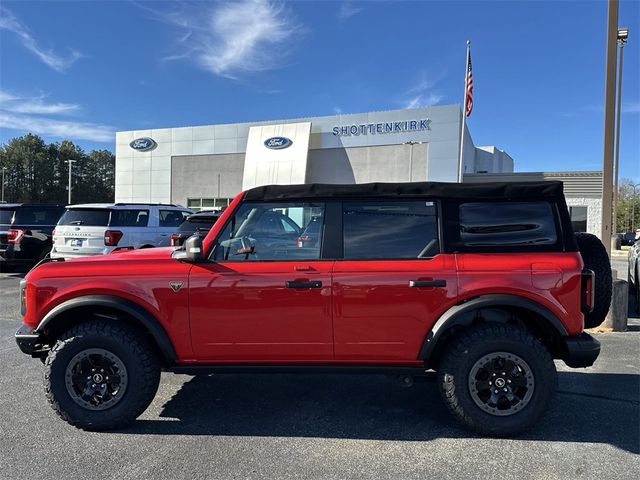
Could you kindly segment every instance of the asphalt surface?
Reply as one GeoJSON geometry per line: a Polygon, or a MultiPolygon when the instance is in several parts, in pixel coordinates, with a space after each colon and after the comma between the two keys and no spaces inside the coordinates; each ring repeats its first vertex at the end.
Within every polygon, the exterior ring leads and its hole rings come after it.
{"type": "MultiPolygon", "coordinates": [[[[0,479],[100,478],[105,479],[289,479],[392,479],[415,478],[460,479],[497,477],[503,479],[640,479],[640,319],[630,319],[630,332],[598,335],[604,349],[594,368],[572,370],[559,363],[559,390],[549,412],[532,431],[515,439],[486,439],[471,433],[458,426],[447,412],[433,382],[418,382],[411,388],[400,388],[396,382],[386,376],[296,375],[259,375],[191,377],[164,373],[156,399],[130,430],[106,433],[81,432],[58,419],[45,400],[42,385],[43,365],[19,352],[12,337],[19,323],[17,289],[19,275],[0,274],[0,479]]],[[[622,268],[624,259],[614,259],[622,268]]]]}

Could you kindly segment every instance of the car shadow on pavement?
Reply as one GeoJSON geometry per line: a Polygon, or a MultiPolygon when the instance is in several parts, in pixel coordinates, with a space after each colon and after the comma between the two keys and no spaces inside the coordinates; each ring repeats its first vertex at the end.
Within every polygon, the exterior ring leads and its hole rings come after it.
{"type": "MultiPolygon", "coordinates": [[[[412,388],[403,388],[391,377],[368,375],[297,375],[273,374],[265,375],[228,375],[197,376],[187,381],[163,407],[160,415],[164,420],[138,420],[126,434],[306,437],[414,441],[448,438],[479,437],[458,425],[449,414],[440,397],[434,381],[416,382],[412,388]]],[[[599,443],[608,444],[636,453],[640,453],[639,410],[640,375],[559,372],[559,390],[550,410],[532,430],[517,438],[528,440],[599,443]]]]}

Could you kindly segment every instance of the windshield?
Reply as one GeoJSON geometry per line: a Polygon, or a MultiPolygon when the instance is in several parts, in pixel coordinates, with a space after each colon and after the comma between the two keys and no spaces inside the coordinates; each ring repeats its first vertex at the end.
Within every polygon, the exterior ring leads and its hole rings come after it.
{"type": "Polygon", "coordinates": [[[14,210],[12,209],[0,209],[0,224],[4,224],[9,225],[12,223],[12,219],[14,214],[14,210]]]}
{"type": "Polygon", "coordinates": [[[68,209],[59,220],[58,225],[73,225],[96,226],[108,226],[110,214],[110,210],[106,209],[68,209]]]}

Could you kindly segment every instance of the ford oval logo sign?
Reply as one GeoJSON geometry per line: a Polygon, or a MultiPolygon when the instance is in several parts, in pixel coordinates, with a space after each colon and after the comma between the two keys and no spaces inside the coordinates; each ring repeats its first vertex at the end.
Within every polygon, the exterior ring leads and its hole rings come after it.
{"type": "Polygon", "coordinates": [[[142,138],[136,139],[129,144],[132,149],[142,152],[150,151],[157,147],[157,143],[153,139],[146,137],[142,138]]]}
{"type": "Polygon", "coordinates": [[[293,142],[289,138],[283,137],[273,137],[266,140],[264,144],[267,148],[274,149],[283,149],[291,146],[293,142]]]}

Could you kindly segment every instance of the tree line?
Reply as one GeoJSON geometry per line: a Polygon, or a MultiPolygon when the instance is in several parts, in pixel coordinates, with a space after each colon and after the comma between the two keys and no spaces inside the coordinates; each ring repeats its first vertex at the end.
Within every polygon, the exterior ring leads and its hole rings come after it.
{"type": "Polygon", "coordinates": [[[640,227],[640,184],[634,184],[632,180],[623,178],[619,181],[616,208],[616,228],[617,232],[625,232],[634,231],[640,227]]]}
{"type": "Polygon", "coordinates": [[[71,141],[65,140],[58,143],[47,143],[37,135],[29,134],[9,140],[7,144],[0,146],[0,168],[4,168],[4,198],[5,202],[68,203],[68,160],[75,160],[72,167],[72,203],[99,202],[112,202],[114,199],[115,155],[107,150],[93,150],[88,153],[71,141]]]}

